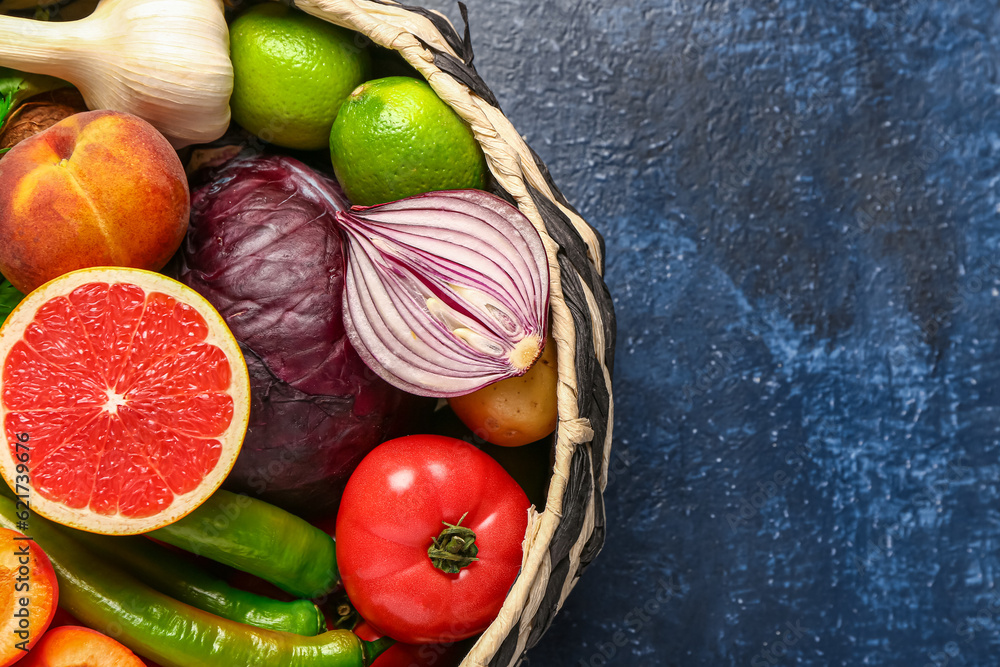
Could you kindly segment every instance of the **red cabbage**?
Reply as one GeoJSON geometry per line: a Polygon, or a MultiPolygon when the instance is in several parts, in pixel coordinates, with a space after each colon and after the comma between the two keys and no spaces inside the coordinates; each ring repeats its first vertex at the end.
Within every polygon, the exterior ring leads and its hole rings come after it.
{"type": "Polygon", "coordinates": [[[250,426],[239,459],[227,482],[227,488],[255,495],[299,514],[314,516],[333,513],[350,473],[370,450],[395,432],[393,418],[418,414],[417,400],[391,386],[366,367],[347,339],[342,316],[344,253],[332,213],[350,206],[335,182],[290,157],[260,156],[235,160],[215,172],[213,181],[193,193],[191,225],[179,257],[178,278],[207,298],[222,314],[243,348],[251,377],[252,399],[250,426]]]}

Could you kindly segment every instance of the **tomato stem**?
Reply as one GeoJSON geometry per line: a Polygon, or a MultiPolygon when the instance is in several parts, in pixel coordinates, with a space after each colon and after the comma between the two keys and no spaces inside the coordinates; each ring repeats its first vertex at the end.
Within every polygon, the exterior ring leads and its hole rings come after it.
{"type": "Polygon", "coordinates": [[[432,539],[432,544],[428,549],[428,554],[434,566],[446,573],[456,574],[463,568],[478,560],[478,547],[475,543],[476,535],[472,529],[460,525],[467,515],[466,512],[455,525],[442,521],[446,527],[438,537],[432,539]]]}

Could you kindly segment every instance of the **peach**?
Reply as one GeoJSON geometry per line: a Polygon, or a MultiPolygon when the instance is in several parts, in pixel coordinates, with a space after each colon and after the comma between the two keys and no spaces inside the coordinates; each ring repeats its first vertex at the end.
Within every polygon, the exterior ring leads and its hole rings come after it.
{"type": "Polygon", "coordinates": [[[147,122],[128,114],[111,111],[77,113],[17,145],[0,160],[0,273],[25,294],[50,280],[74,270],[96,266],[125,266],[156,271],[162,268],[177,250],[186,231],[191,202],[183,165],[167,140],[147,122]]]}

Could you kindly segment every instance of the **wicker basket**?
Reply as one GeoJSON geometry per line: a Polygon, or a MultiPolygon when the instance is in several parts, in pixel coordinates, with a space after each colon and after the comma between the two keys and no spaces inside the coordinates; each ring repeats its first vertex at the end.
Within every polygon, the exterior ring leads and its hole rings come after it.
{"type": "MultiPolygon", "coordinates": [[[[602,494],[606,484],[613,415],[611,387],[615,334],[613,304],[603,280],[604,248],[603,238],[579,216],[553,183],[547,169],[505,117],[495,97],[474,68],[468,26],[462,37],[443,15],[419,8],[372,0],[295,0],[294,5],[311,14],[362,34],[377,44],[397,51],[422,74],[437,93],[471,126],[485,153],[495,182],[494,193],[516,204],[541,233],[548,253],[551,275],[552,329],[557,345],[560,382],[558,393],[559,426],[556,436],[555,462],[544,512],[532,514],[525,539],[522,571],[507,597],[499,617],[480,638],[462,665],[505,667],[519,663],[523,652],[537,643],[587,565],[596,557],[604,542],[605,518],[602,494]]],[[[467,20],[465,5],[460,5],[463,18],[467,20]]]]}

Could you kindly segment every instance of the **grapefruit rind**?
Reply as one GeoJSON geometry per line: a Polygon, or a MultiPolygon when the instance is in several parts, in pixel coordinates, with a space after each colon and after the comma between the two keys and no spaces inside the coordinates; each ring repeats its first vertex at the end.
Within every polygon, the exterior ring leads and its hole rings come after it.
{"type": "Polygon", "coordinates": [[[117,267],[98,267],[79,270],[65,274],[43,285],[28,295],[13,311],[0,329],[0,454],[0,475],[11,489],[16,489],[16,464],[4,425],[8,411],[2,399],[5,390],[3,372],[7,357],[15,343],[22,339],[26,328],[34,319],[39,309],[51,299],[69,294],[79,287],[96,282],[136,284],[147,293],[159,292],[195,308],[208,325],[208,335],[204,342],[219,347],[230,361],[231,381],[228,393],[232,397],[234,413],[229,428],[221,438],[222,452],[215,466],[194,490],[174,497],[166,508],[149,517],[135,518],[119,514],[101,515],[86,508],[74,509],[45,497],[29,486],[28,499],[31,511],[60,524],[90,532],[108,535],[132,535],[145,533],[173,523],[192,512],[220,487],[235,464],[249,423],[250,403],[250,381],[243,354],[224,319],[210,303],[194,290],[168,277],[147,270],[117,267]]]}

